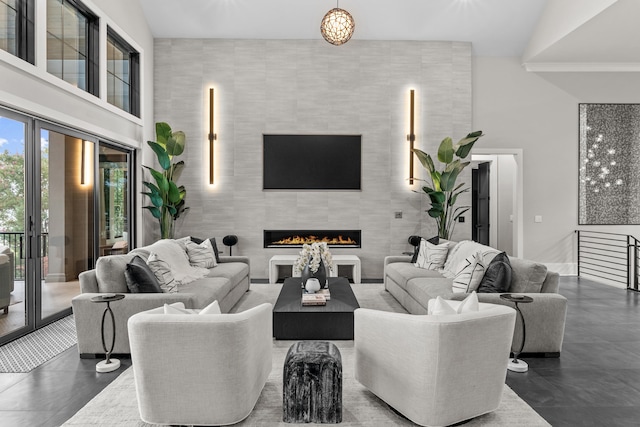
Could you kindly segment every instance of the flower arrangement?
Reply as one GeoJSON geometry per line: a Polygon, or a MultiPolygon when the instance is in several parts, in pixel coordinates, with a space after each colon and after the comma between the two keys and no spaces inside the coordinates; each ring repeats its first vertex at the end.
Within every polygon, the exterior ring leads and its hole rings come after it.
{"type": "Polygon", "coordinates": [[[294,267],[297,271],[301,272],[308,263],[311,272],[315,274],[318,270],[321,262],[322,261],[327,269],[332,270],[333,268],[332,256],[328,248],[327,243],[321,242],[320,243],[304,244],[294,267]]]}

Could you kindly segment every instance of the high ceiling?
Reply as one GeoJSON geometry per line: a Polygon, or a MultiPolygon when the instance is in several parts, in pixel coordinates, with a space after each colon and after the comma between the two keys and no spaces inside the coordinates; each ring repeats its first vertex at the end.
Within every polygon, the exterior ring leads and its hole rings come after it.
{"type": "MultiPolygon", "coordinates": [[[[578,72],[639,72],[640,68],[640,26],[636,22],[640,12],[640,0],[349,0],[342,0],[338,6],[349,11],[355,19],[356,27],[352,40],[386,40],[463,41],[472,42],[474,56],[519,56],[529,71],[578,72]]],[[[336,0],[138,0],[155,38],[287,39],[321,40],[320,23],[324,14],[336,5],[336,0]]]]}
{"type": "MultiPolygon", "coordinates": [[[[439,40],[472,42],[474,55],[509,56],[521,56],[527,46],[547,0],[341,0],[338,5],[352,14],[356,23],[356,27],[352,40],[439,40]]],[[[336,6],[336,0],[139,0],[154,37],[159,38],[228,38],[251,39],[321,39],[320,22],[325,13],[336,6]]]]}

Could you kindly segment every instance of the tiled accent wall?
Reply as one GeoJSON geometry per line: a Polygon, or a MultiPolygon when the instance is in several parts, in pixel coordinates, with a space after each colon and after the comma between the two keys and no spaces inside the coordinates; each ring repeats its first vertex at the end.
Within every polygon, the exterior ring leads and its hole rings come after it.
{"type": "MultiPolygon", "coordinates": [[[[408,163],[409,89],[416,89],[416,147],[433,153],[445,135],[457,140],[472,130],[471,44],[456,42],[368,41],[353,40],[337,48],[320,40],[239,40],[155,39],[155,121],[167,121],[174,130],[183,130],[187,136],[187,148],[181,157],[187,165],[178,182],[186,186],[189,211],[178,223],[176,236],[190,235],[221,238],[227,234],[236,234],[240,240],[232,253],[250,257],[252,278],[268,278],[268,259],[275,254],[297,253],[296,249],[263,249],[262,233],[264,229],[361,229],[363,246],[359,249],[335,249],[334,253],[356,254],[362,259],[362,279],[380,279],[383,275],[384,256],[410,250],[407,237],[412,234],[435,235],[435,223],[424,212],[427,205],[425,197],[412,191],[419,189],[419,181],[412,188],[408,183],[408,163]],[[262,191],[262,137],[263,133],[326,134],[362,134],[362,191],[262,191]],[[208,87],[215,87],[216,157],[215,186],[208,185],[208,87]],[[394,212],[402,212],[402,219],[396,219],[394,212]]],[[[145,244],[158,237],[157,222],[145,213],[145,244]]],[[[470,237],[470,212],[466,222],[458,225],[455,238],[470,237]]],[[[416,172],[419,177],[422,169],[416,159],[416,172]]],[[[463,180],[470,185],[469,170],[463,180]]]]}

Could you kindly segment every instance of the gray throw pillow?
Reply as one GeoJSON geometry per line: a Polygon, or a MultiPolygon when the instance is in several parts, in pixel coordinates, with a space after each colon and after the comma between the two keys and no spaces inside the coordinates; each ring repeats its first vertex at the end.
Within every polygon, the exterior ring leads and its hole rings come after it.
{"type": "Polygon", "coordinates": [[[512,281],[508,292],[515,293],[540,293],[542,287],[547,275],[547,266],[538,262],[516,258],[510,258],[512,269],[512,281]]]}
{"type": "Polygon", "coordinates": [[[213,268],[217,265],[214,252],[212,248],[210,240],[206,240],[199,244],[191,241],[186,242],[186,250],[191,266],[205,268],[213,268]]]}
{"type": "Polygon", "coordinates": [[[162,293],[162,290],[158,281],[155,275],[144,260],[139,256],[135,256],[131,262],[126,265],[125,273],[125,278],[128,288],[131,293],[162,293]]]}
{"type": "MultiPolygon", "coordinates": [[[[216,261],[216,265],[220,263],[219,253],[215,237],[213,237],[209,239],[211,243],[214,253],[216,261]]],[[[199,244],[203,242],[205,240],[195,237],[191,236],[191,241],[197,244],[199,244]]]]}
{"type": "Polygon", "coordinates": [[[502,252],[495,256],[486,269],[483,277],[477,289],[477,293],[502,293],[507,292],[511,285],[512,273],[512,268],[508,257],[505,252],[502,252]]]}

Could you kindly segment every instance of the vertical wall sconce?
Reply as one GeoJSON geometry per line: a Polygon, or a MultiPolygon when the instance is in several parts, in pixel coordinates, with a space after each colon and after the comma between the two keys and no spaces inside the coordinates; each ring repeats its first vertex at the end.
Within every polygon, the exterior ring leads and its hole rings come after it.
{"type": "Polygon", "coordinates": [[[208,134],[209,144],[210,156],[209,163],[209,183],[214,185],[214,141],[218,138],[214,131],[214,89],[210,87],[209,92],[209,110],[210,114],[209,121],[209,136],[208,134]]]}
{"type": "Polygon", "coordinates": [[[85,140],[80,140],[81,150],[80,157],[80,185],[83,186],[92,184],[92,175],[94,168],[93,164],[94,158],[93,142],[85,140]]]}
{"type": "Polygon", "coordinates": [[[81,144],[81,157],[80,184],[85,186],[86,182],[85,176],[86,170],[86,162],[85,157],[86,147],[85,149],[86,141],[82,139],[81,144]]]}
{"type": "Polygon", "coordinates": [[[410,92],[410,128],[408,136],[407,134],[407,139],[410,143],[410,149],[409,153],[410,157],[409,162],[409,184],[413,186],[414,180],[414,151],[413,153],[415,139],[414,128],[414,91],[413,88],[410,92]]]}

